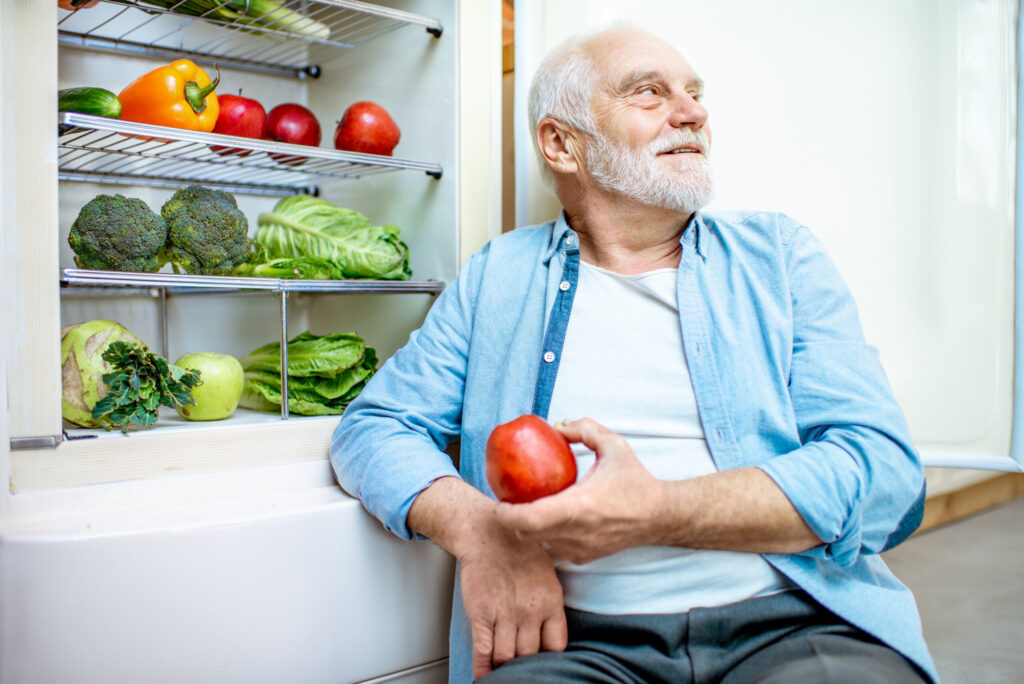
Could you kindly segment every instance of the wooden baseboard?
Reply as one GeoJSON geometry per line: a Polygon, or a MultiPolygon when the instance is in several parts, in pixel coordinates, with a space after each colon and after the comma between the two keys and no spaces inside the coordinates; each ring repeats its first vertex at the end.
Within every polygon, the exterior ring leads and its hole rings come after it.
{"type": "Polygon", "coordinates": [[[926,500],[922,523],[915,534],[924,532],[1024,496],[1024,473],[1005,473],[998,476],[970,486],[933,497],[926,500]]]}

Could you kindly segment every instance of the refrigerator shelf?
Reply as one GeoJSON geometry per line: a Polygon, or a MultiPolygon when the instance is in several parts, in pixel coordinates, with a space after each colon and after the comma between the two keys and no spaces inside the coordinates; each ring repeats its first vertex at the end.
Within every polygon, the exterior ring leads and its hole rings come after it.
{"type": "Polygon", "coordinates": [[[230,136],[157,126],[72,112],[61,112],[59,116],[58,175],[59,180],[178,188],[197,183],[212,188],[240,194],[271,195],[306,193],[316,195],[319,191],[316,183],[325,179],[354,179],[403,169],[420,171],[439,179],[443,170],[439,164],[394,157],[351,152],[258,139],[230,136]]]}
{"type": "Polygon", "coordinates": [[[59,279],[63,288],[88,288],[90,293],[108,291],[112,294],[122,294],[137,288],[164,290],[169,294],[218,293],[261,291],[284,293],[415,293],[438,294],[444,289],[445,284],[439,281],[361,280],[310,280],[230,276],[218,276],[165,273],[139,273],[72,268],[63,268],[59,279]]]}
{"type": "Polygon", "coordinates": [[[439,19],[353,0],[274,0],[288,11],[280,15],[276,12],[253,16],[233,11],[233,7],[247,8],[249,3],[222,1],[201,16],[182,14],[160,5],[182,6],[189,3],[151,2],[144,0],[104,0],[100,5],[71,12],[59,11],[58,40],[63,45],[102,51],[174,59],[186,56],[198,62],[296,78],[318,78],[323,64],[384,34],[405,26],[420,26],[435,37],[442,35],[443,27],[439,19]]]}

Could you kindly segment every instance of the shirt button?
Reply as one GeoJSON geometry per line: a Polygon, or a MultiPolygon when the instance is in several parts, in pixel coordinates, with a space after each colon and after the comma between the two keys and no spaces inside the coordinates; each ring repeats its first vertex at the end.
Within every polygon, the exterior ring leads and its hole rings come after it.
{"type": "Polygon", "coordinates": [[[562,280],[559,285],[559,289],[564,292],[569,290],[571,286],[570,282],[566,280],[562,280]]]}
{"type": "Polygon", "coordinates": [[[566,244],[571,246],[571,245],[575,244],[575,239],[576,239],[574,235],[571,234],[567,236],[566,240],[566,244]]]}
{"type": "Polygon", "coordinates": [[[546,351],[543,356],[543,360],[548,363],[553,362],[555,358],[555,354],[551,351],[546,351]]]}

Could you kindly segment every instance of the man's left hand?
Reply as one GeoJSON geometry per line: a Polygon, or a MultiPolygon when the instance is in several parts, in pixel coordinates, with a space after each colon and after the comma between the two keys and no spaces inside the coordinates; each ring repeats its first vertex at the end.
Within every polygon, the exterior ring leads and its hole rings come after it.
{"type": "Polygon", "coordinates": [[[596,454],[596,462],[578,483],[559,493],[527,504],[498,503],[494,514],[498,522],[517,533],[522,538],[538,542],[551,553],[578,564],[585,563],[634,546],[663,543],[660,530],[663,526],[668,494],[664,482],[652,476],[639,461],[625,439],[590,418],[554,425],[571,442],[582,442],[596,454]]]}

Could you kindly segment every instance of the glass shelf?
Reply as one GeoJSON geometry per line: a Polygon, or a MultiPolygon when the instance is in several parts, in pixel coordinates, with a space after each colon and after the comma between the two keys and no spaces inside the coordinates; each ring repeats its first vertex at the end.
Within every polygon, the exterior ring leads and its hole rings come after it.
{"type": "Polygon", "coordinates": [[[105,0],[100,5],[71,12],[59,11],[58,40],[62,45],[104,51],[176,59],[186,56],[198,62],[290,77],[306,78],[319,76],[322,64],[383,34],[405,26],[420,26],[437,38],[444,31],[440,21],[435,18],[352,0],[275,0],[286,12],[272,12],[261,16],[248,9],[250,2],[230,1],[204,3],[213,7],[198,17],[174,10],[188,7],[191,2],[148,2],[144,0],[105,0]]]}

